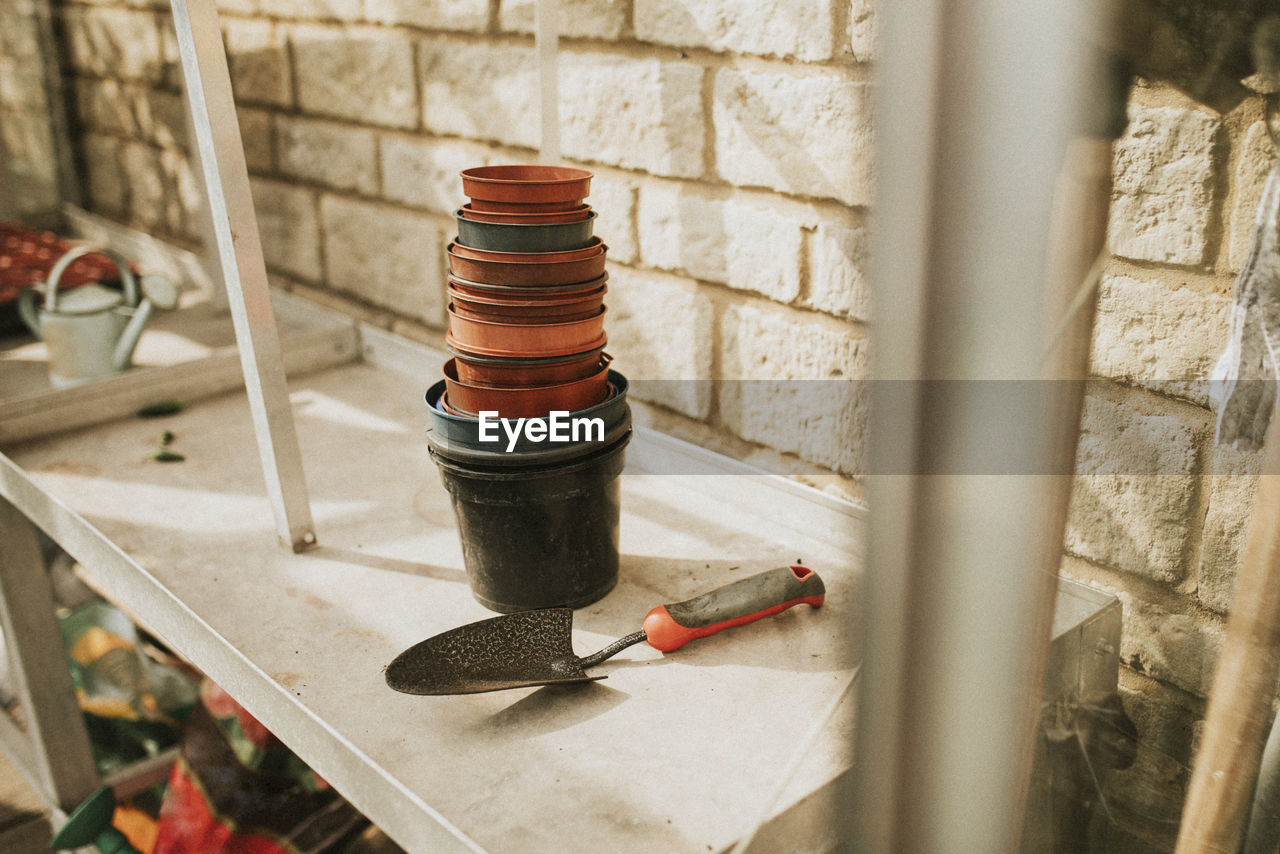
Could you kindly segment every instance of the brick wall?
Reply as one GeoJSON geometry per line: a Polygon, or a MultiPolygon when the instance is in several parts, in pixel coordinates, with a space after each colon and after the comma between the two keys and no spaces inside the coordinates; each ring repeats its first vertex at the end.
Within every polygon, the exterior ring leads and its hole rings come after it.
{"type": "MultiPolygon", "coordinates": [[[[591,198],[610,249],[610,349],[632,379],[778,379],[864,376],[869,315],[865,263],[871,172],[868,91],[875,30],[869,3],[786,0],[562,0],[561,133],[566,157],[596,172],[591,198]]],[[[1107,805],[1123,824],[1116,850],[1150,851],[1170,848],[1251,505],[1258,456],[1214,448],[1205,379],[1224,342],[1232,280],[1247,252],[1249,227],[1271,155],[1256,98],[1223,117],[1201,109],[1171,90],[1143,84],[1133,88],[1129,131],[1116,147],[1111,262],[1101,288],[1094,357],[1063,569],[1067,576],[1116,592],[1125,604],[1122,689],[1143,737],[1136,766],[1112,777],[1107,805]]],[[[457,171],[471,165],[532,160],[537,123],[532,0],[219,0],[268,265],[276,283],[406,334],[439,342],[445,308],[442,247],[453,232],[450,213],[462,199],[457,171]]],[[[188,160],[172,34],[165,11],[146,0],[67,1],[61,10],[80,157],[91,208],[180,243],[194,243],[196,190],[188,160]]],[[[855,414],[843,409],[787,424],[768,386],[690,384],[663,399],[674,424],[696,423],[745,447],[766,446],[845,475],[857,473],[855,414]]]]}
{"type": "Polygon", "coordinates": [[[1063,570],[1066,575],[1118,593],[1125,608],[1122,681],[1126,707],[1144,735],[1136,766],[1113,777],[1109,807],[1126,821],[1134,835],[1124,850],[1168,850],[1175,833],[1195,740],[1202,719],[1251,508],[1261,455],[1214,447],[1214,415],[1208,408],[1208,376],[1225,343],[1234,279],[1247,254],[1255,211],[1272,154],[1262,123],[1260,99],[1250,99],[1226,116],[1203,109],[1171,89],[1143,84],[1131,89],[1128,132],[1115,148],[1113,209],[1109,236],[1114,257],[1103,279],[1093,346],[1093,379],[1086,404],[1063,570]]]}

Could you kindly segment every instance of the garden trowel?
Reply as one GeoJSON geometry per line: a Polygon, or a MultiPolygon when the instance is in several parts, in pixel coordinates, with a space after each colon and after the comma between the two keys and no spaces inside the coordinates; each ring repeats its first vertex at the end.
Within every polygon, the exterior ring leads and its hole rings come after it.
{"type": "Polygon", "coordinates": [[[766,617],[801,603],[820,608],[826,595],[822,578],[805,566],[779,567],[730,584],[684,602],[657,606],[646,615],[641,629],[591,655],[579,658],[572,650],[572,609],[564,608],[530,610],[500,616],[452,629],[416,644],[397,656],[385,670],[387,684],[399,692],[424,695],[468,694],[539,685],[586,682],[606,678],[588,675],[584,669],[604,661],[627,647],[644,641],[662,652],[672,652],[692,640],[766,617]]]}

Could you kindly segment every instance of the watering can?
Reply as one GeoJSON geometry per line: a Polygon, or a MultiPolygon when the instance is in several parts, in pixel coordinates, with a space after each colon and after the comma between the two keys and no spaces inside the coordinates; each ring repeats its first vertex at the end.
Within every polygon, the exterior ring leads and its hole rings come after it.
{"type": "Polygon", "coordinates": [[[123,371],[130,367],[135,347],[155,308],[175,308],[178,300],[177,288],[164,276],[148,275],[140,284],[124,258],[109,249],[80,245],[63,255],[50,271],[47,282],[43,286],[44,304],[37,310],[34,293],[42,286],[22,291],[18,301],[19,315],[35,336],[46,343],[50,382],[57,389],[123,371]],[[97,284],[88,284],[60,294],[57,288],[62,275],[75,259],[91,253],[103,254],[119,269],[124,288],[123,293],[97,284]]]}

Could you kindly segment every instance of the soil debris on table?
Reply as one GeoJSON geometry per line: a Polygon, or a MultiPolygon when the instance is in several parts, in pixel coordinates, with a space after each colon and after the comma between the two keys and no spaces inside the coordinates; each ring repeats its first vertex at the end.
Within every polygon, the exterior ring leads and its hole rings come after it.
{"type": "Polygon", "coordinates": [[[137,410],[136,415],[141,418],[152,418],[163,417],[175,414],[183,410],[186,404],[180,400],[174,399],[168,399],[147,405],[137,410]]]}

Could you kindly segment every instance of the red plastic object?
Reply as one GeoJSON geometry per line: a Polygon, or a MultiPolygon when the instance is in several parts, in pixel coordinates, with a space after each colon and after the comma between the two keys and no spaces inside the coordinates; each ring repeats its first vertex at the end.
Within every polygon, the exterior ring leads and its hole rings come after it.
{"type": "Polygon", "coordinates": [[[602,401],[608,393],[608,365],[603,365],[593,374],[585,378],[551,385],[502,387],[473,385],[461,381],[457,374],[455,360],[451,359],[443,365],[447,394],[451,406],[472,413],[495,411],[504,418],[543,417],[554,411],[576,411],[588,408],[602,401]]]}
{"type": "Polygon", "coordinates": [[[499,202],[536,204],[573,202],[578,203],[588,195],[592,173],[586,170],[568,167],[531,165],[504,165],[469,168],[461,172],[463,191],[469,198],[499,202]]]}
{"type": "Polygon", "coordinates": [[[642,625],[648,644],[663,652],[670,652],[680,648],[690,641],[717,633],[726,629],[752,622],[778,613],[799,604],[807,604],[815,608],[821,607],[825,600],[825,589],[814,571],[804,566],[791,566],[789,571],[802,588],[805,582],[812,579],[813,588],[822,592],[801,596],[752,612],[733,617],[706,625],[694,626],[682,625],[671,615],[666,605],[660,605],[652,609],[646,616],[642,625]]]}

